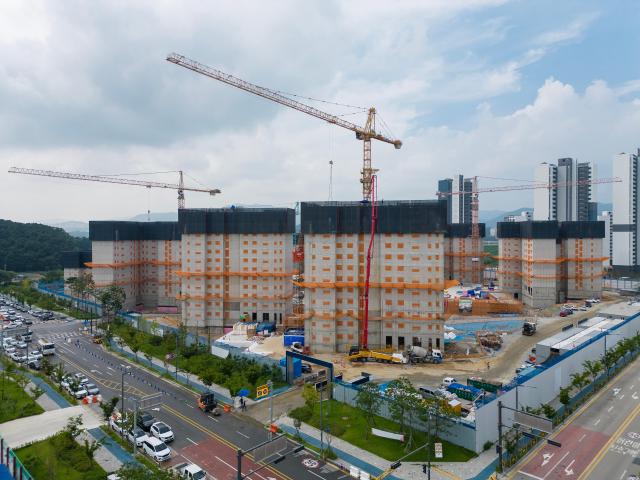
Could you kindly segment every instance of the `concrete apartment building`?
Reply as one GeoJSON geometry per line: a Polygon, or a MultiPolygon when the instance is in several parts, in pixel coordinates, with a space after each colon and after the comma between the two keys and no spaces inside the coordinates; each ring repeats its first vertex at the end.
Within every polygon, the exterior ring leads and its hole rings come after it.
{"type": "Polygon", "coordinates": [[[479,238],[476,246],[471,236],[472,232],[472,225],[468,223],[466,224],[454,224],[448,225],[444,243],[445,247],[444,266],[446,280],[460,280],[464,285],[479,284],[482,282],[482,276],[484,267],[483,262],[483,239],[485,236],[485,224],[479,224],[479,238]]]}
{"type": "MultiPolygon", "coordinates": [[[[378,205],[378,224],[372,258],[370,279],[368,344],[372,346],[392,347],[401,351],[409,345],[438,348],[443,348],[443,302],[441,293],[445,277],[444,265],[445,239],[447,232],[446,203],[441,201],[383,201],[378,205]]],[[[348,351],[350,345],[359,345],[362,328],[366,259],[371,229],[371,206],[357,202],[332,202],[306,203],[301,204],[301,226],[304,237],[305,261],[304,297],[305,317],[305,340],[314,353],[348,351]]]]}
{"type": "Polygon", "coordinates": [[[284,318],[291,313],[292,307],[293,244],[292,239],[295,228],[295,213],[294,209],[274,208],[230,208],[226,209],[187,209],[179,211],[179,222],[181,234],[181,268],[176,274],[181,280],[180,295],[183,324],[192,327],[209,328],[214,335],[222,334],[243,318],[252,321],[282,323],[284,318]]]}
{"type": "Polygon", "coordinates": [[[602,251],[604,260],[603,261],[603,266],[606,270],[612,267],[613,251],[613,238],[612,234],[613,222],[613,213],[610,211],[603,211],[598,217],[598,221],[603,221],[605,224],[605,236],[603,240],[603,249],[602,251]]]}
{"type": "Polygon", "coordinates": [[[613,189],[613,222],[611,230],[612,242],[612,266],[618,273],[633,273],[640,270],[640,259],[638,253],[638,242],[640,226],[639,216],[640,188],[640,178],[639,174],[640,160],[640,148],[637,154],[620,153],[613,158],[613,176],[621,179],[623,183],[617,183],[613,189]]]}
{"type": "Polygon", "coordinates": [[[446,201],[447,207],[447,222],[450,224],[469,224],[472,222],[471,205],[471,194],[473,186],[471,179],[465,179],[463,175],[456,175],[452,178],[443,179],[438,181],[438,190],[437,199],[446,201]],[[451,192],[467,192],[469,193],[456,194],[452,195],[451,192]]]}
{"type": "Polygon", "coordinates": [[[89,225],[89,236],[92,243],[92,261],[86,264],[92,269],[93,280],[98,288],[114,284],[123,288],[126,295],[124,309],[150,308],[168,312],[177,312],[177,297],[180,287],[180,283],[176,273],[180,266],[180,233],[177,222],[137,222],[115,221],[91,221],[89,225]]]}
{"type": "Polygon", "coordinates": [[[532,221],[530,222],[499,222],[497,228],[499,251],[498,282],[502,290],[523,301],[525,305],[536,308],[542,308],[571,299],[600,298],[602,290],[602,240],[604,236],[604,222],[578,222],[532,221]]]}
{"type": "Polygon", "coordinates": [[[92,255],[91,251],[69,251],[62,253],[61,261],[64,272],[64,292],[69,295],[74,294],[71,291],[67,282],[71,278],[77,278],[82,274],[89,271],[89,268],[85,264],[91,262],[92,255]]]}
{"type": "Polygon", "coordinates": [[[595,185],[589,184],[577,184],[571,182],[587,182],[595,178],[596,172],[594,164],[586,162],[580,162],[571,158],[559,158],[556,166],[545,162],[537,166],[534,172],[534,182],[549,185],[548,189],[534,189],[534,208],[533,221],[556,220],[560,222],[571,221],[595,221],[597,216],[597,209],[595,185]]]}

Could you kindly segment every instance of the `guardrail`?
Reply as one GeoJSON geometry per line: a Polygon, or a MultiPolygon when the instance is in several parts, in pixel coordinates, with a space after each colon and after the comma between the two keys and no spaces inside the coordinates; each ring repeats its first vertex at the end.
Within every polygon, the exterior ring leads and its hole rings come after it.
{"type": "Polygon", "coordinates": [[[35,479],[22,463],[15,453],[0,436],[0,464],[7,468],[14,479],[25,480],[35,480],[35,479]]]}

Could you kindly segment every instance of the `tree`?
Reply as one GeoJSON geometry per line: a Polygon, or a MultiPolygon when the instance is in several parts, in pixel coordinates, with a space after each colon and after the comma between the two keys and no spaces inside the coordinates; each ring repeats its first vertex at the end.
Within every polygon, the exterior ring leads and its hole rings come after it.
{"type": "Polygon", "coordinates": [[[122,309],[126,298],[126,293],[120,286],[114,285],[110,285],[99,291],[97,297],[101,304],[103,313],[107,318],[109,322],[116,313],[122,309]]]}
{"type": "Polygon", "coordinates": [[[154,466],[150,469],[142,465],[130,463],[124,465],[116,472],[120,480],[176,480],[180,478],[176,472],[169,470],[165,470],[154,466]]]}
{"type": "Polygon", "coordinates": [[[370,430],[375,424],[375,417],[379,412],[382,401],[378,389],[378,385],[373,383],[367,383],[362,386],[355,397],[356,406],[364,412],[364,416],[367,423],[370,428],[366,430],[366,438],[369,437],[370,430]]]}
{"type": "Polygon", "coordinates": [[[582,389],[588,382],[588,376],[589,376],[588,372],[584,372],[580,373],[575,373],[571,374],[572,383],[570,384],[578,391],[582,390],[582,389]]]}
{"type": "Polygon", "coordinates": [[[31,397],[35,400],[36,400],[45,393],[43,389],[37,386],[33,386],[30,390],[31,397]]]}
{"type": "Polygon", "coordinates": [[[570,396],[569,394],[570,390],[569,386],[564,388],[560,388],[559,396],[559,400],[561,404],[565,405],[565,406],[569,404],[570,400],[570,396]]]}
{"type": "Polygon", "coordinates": [[[108,421],[116,407],[120,399],[119,396],[115,396],[109,401],[105,401],[100,403],[100,407],[103,413],[103,417],[105,421],[108,421]]]}
{"type": "Polygon", "coordinates": [[[50,360],[46,358],[42,358],[41,365],[43,371],[45,375],[50,376],[51,376],[53,372],[54,366],[50,361],[50,360]]]}
{"type": "Polygon", "coordinates": [[[85,430],[81,428],[82,422],[82,415],[78,415],[70,417],[66,425],[63,430],[65,432],[69,434],[72,438],[76,438],[85,430]]]}
{"type": "Polygon", "coordinates": [[[541,405],[541,406],[543,413],[547,418],[551,420],[555,415],[555,411],[551,405],[547,404],[546,404],[541,405]]]}
{"type": "Polygon", "coordinates": [[[60,384],[64,378],[66,374],[66,372],[62,363],[57,363],[53,369],[52,376],[54,380],[55,380],[57,384],[60,384]]]}
{"type": "Polygon", "coordinates": [[[404,376],[389,382],[385,394],[390,398],[389,408],[392,418],[400,424],[401,431],[409,434],[409,438],[405,444],[405,452],[411,447],[413,442],[413,431],[414,417],[418,410],[421,398],[419,394],[408,379],[404,376]],[[406,428],[408,425],[408,433],[406,428]]]}
{"type": "Polygon", "coordinates": [[[587,360],[582,364],[585,370],[591,377],[594,383],[599,373],[603,370],[603,366],[601,362],[596,360],[596,361],[587,360]]]}
{"type": "Polygon", "coordinates": [[[87,438],[83,439],[83,446],[85,453],[89,459],[93,460],[95,453],[103,444],[107,438],[106,436],[101,439],[96,441],[97,440],[91,440],[87,438]]]}
{"type": "Polygon", "coordinates": [[[302,396],[308,409],[312,412],[314,411],[316,405],[319,401],[319,396],[318,392],[313,384],[306,383],[303,388],[302,396]]]}

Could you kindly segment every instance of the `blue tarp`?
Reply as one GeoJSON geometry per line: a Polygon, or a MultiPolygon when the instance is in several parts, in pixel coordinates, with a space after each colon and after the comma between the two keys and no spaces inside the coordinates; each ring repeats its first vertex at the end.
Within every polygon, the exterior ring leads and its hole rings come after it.
{"type": "MultiPolygon", "coordinates": [[[[292,358],[293,366],[293,372],[294,378],[299,378],[302,374],[302,362],[300,359],[294,358],[293,360],[292,358]]],[[[285,356],[279,360],[279,365],[286,368],[286,364],[287,360],[285,356]]]]}

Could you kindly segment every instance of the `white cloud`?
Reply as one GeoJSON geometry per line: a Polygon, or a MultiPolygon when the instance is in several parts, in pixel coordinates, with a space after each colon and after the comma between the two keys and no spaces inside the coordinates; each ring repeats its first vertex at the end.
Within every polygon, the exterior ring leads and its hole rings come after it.
{"type": "Polygon", "coordinates": [[[564,27],[560,29],[547,31],[541,34],[534,40],[534,44],[542,46],[551,46],[557,44],[575,40],[580,38],[591,24],[601,15],[597,12],[590,12],[580,15],[564,27]]]}

